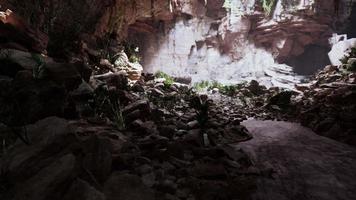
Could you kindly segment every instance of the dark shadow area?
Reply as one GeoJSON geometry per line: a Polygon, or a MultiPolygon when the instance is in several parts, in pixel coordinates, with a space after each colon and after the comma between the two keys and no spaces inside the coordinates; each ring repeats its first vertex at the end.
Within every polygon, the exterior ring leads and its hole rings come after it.
{"type": "Polygon", "coordinates": [[[356,3],[354,3],[352,7],[352,11],[351,14],[349,18],[349,22],[347,27],[345,31],[345,32],[348,36],[348,38],[355,38],[356,36],[356,25],[355,27],[356,21],[356,3]]]}
{"type": "Polygon", "coordinates": [[[315,45],[310,45],[306,47],[305,52],[301,55],[290,59],[285,63],[288,65],[293,67],[295,72],[296,73],[300,75],[311,75],[313,74],[320,69],[324,68],[325,66],[330,64],[330,61],[328,57],[328,53],[330,49],[326,47],[315,45]]]}

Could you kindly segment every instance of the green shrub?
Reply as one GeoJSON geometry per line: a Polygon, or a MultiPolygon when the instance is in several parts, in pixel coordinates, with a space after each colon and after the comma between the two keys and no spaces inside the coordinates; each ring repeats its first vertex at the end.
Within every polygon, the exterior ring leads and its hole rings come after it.
{"type": "Polygon", "coordinates": [[[213,89],[216,88],[220,90],[220,89],[224,87],[224,85],[216,81],[213,81],[211,85],[210,84],[209,89],[213,89]]]}
{"type": "Polygon", "coordinates": [[[223,86],[220,90],[219,88],[220,93],[221,93],[228,96],[233,96],[237,93],[238,89],[239,88],[235,85],[227,85],[223,86]]]}
{"type": "Polygon", "coordinates": [[[269,16],[272,14],[276,6],[277,1],[275,0],[262,0],[262,7],[266,15],[269,16]]]}
{"type": "Polygon", "coordinates": [[[200,81],[202,82],[198,82],[194,84],[194,88],[198,91],[203,91],[204,89],[208,89],[210,85],[210,82],[208,81],[200,81]]]}
{"type": "Polygon", "coordinates": [[[350,50],[350,51],[347,55],[343,56],[344,57],[340,59],[340,62],[343,64],[347,64],[349,59],[352,58],[356,58],[356,47],[352,47],[350,50]]]}
{"type": "Polygon", "coordinates": [[[212,103],[208,98],[208,96],[206,95],[193,95],[190,100],[189,103],[190,106],[195,109],[197,116],[196,114],[196,119],[198,122],[200,126],[200,128],[204,129],[209,118],[209,110],[212,103]]]}
{"type": "Polygon", "coordinates": [[[227,9],[231,9],[232,5],[232,4],[231,0],[225,0],[223,6],[223,8],[227,9]]]}
{"type": "Polygon", "coordinates": [[[215,81],[210,87],[210,89],[214,89],[215,88],[219,89],[219,92],[222,94],[229,96],[233,96],[238,93],[238,91],[242,89],[244,87],[246,87],[246,82],[243,82],[238,84],[228,85],[224,85],[215,81]]]}
{"type": "Polygon", "coordinates": [[[204,89],[211,90],[212,90],[216,88],[219,90],[219,93],[229,96],[233,96],[242,88],[246,86],[246,82],[241,83],[237,84],[229,85],[225,85],[216,81],[211,82],[207,81],[202,81],[194,84],[194,88],[198,91],[203,91],[204,89]]]}
{"type": "Polygon", "coordinates": [[[343,64],[347,64],[348,60],[348,56],[343,56],[340,60],[341,63],[343,64]]]}
{"type": "Polygon", "coordinates": [[[45,72],[45,66],[46,64],[43,57],[42,56],[42,55],[34,53],[31,54],[33,60],[38,64],[33,68],[33,77],[38,79],[43,77],[45,72]]]}
{"type": "Polygon", "coordinates": [[[350,58],[349,60],[348,58],[347,70],[350,71],[355,72],[356,70],[356,58],[350,58]]]}
{"type": "Polygon", "coordinates": [[[141,60],[139,56],[135,55],[131,55],[129,59],[130,62],[133,63],[139,63],[141,60]]]}
{"type": "Polygon", "coordinates": [[[170,87],[174,82],[174,78],[165,73],[161,71],[157,71],[159,72],[156,72],[154,76],[156,77],[154,78],[164,78],[165,80],[164,82],[165,86],[170,87]]]}
{"type": "Polygon", "coordinates": [[[103,85],[101,85],[95,90],[94,95],[94,100],[92,105],[94,109],[95,113],[96,116],[102,118],[109,118],[115,125],[118,130],[122,130],[125,129],[125,121],[122,113],[122,109],[123,109],[121,104],[116,93],[112,93],[108,91],[108,88],[103,85]]]}

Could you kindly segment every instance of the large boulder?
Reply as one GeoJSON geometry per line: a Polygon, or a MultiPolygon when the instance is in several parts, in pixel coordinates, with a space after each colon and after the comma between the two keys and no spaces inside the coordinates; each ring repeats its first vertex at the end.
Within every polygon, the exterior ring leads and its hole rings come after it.
{"type": "Polygon", "coordinates": [[[106,198],[104,194],[97,190],[88,183],[85,181],[81,179],[76,179],[72,184],[69,190],[65,195],[64,200],[106,200],[106,198]]]}
{"type": "Polygon", "coordinates": [[[351,39],[340,41],[333,45],[332,49],[331,50],[328,54],[331,64],[337,66],[342,64],[340,60],[341,59],[347,54],[348,50],[353,47],[356,47],[356,38],[353,38],[351,39]]]}
{"type": "MultiPolygon", "coordinates": [[[[34,58],[34,54],[33,54],[29,52],[12,49],[2,49],[1,51],[0,58],[1,62],[4,62],[4,60],[8,60],[8,61],[18,65],[22,67],[24,69],[31,70],[35,68],[38,64],[34,58]]],[[[2,64],[1,68],[5,67],[2,64]]],[[[3,69],[6,70],[12,70],[10,69],[3,69]]]]}
{"type": "Polygon", "coordinates": [[[83,164],[87,170],[91,172],[98,182],[103,183],[111,173],[112,159],[110,149],[110,140],[106,138],[100,138],[96,136],[93,136],[84,142],[85,157],[83,159],[83,164]]]}
{"type": "Polygon", "coordinates": [[[27,126],[26,131],[19,132],[23,137],[28,139],[28,142],[32,145],[26,145],[20,139],[13,145],[13,149],[3,156],[4,163],[2,171],[6,172],[6,173],[10,179],[20,182],[32,176],[40,171],[44,167],[58,159],[56,155],[65,152],[66,147],[68,147],[69,143],[73,139],[68,122],[66,120],[55,117],[50,117],[37,122],[37,123],[27,126]]]}
{"type": "MultiPolygon", "coordinates": [[[[111,173],[112,161],[111,154],[115,152],[119,152],[124,142],[123,135],[108,126],[94,126],[81,120],[75,121],[69,121],[55,117],[50,117],[25,127],[22,132],[17,129],[10,129],[18,134],[20,134],[28,141],[29,145],[20,140],[17,141],[1,155],[0,164],[0,170],[1,174],[0,179],[1,184],[0,191],[0,199],[29,200],[45,200],[50,199],[57,200],[61,199],[70,200],[78,199],[89,200],[105,200],[106,198],[104,194],[98,191],[106,182],[111,173]]],[[[4,130],[9,129],[4,125],[0,124],[1,137],[4,130]]],[[[145,191],[145,187],[137,185],[139,191],[145,191]]],[[[130,177],[117,184],[122,184],[126,181],[130,183],[130,177]]],[[[136,179],[134,179],[132,184],[136,184],[136,179]]]]}
{"type": "Polygon", "coordinates": [[[143,184],[140,177],[136,175],[127,174],[116,172],[111,175],[111,176],[105,184],[104,188],[104,192],[107,197],[107,200],[132,200],[136,199],[145,200],[153,200],[155,199],[155,195],[152,189],[143,184]]]}
{"type": "MultiPolygon", "coordinates": [[[[82,78],[77,69],[77,68],[76,64],[67,63],[47,62],[49,63],[45,63],[44,67],[48,74],[47,73],[48,78],[55,81],[60,83],[64,83],[66,87],[70,89],[74,89],[78,87],[81,83],[82,82],[82,78]]],[[[44,78],[47,78],[45,74],[44,78]]]]}
{"type": "Polygon", "coordinates": [[[15,190],[17,191],[15,195],[14,200],[44,200],[58,198],[58,191],[65,191],[66,183],[72,179],[75,171],[76,165],[76,160],[74,154],[67,154],[58,159],[48,166],[44,168],[39,172],[31,178],[23,182],[18,182],[18,185],[15,190]]]}
{"type": "Polygon", "coordinates": [[[65,88],[62,85],[49,80],[34,80],[31,71],[19,71],[14,80],[8,84],[8,88],[0,93],[0,118],[3,123],[14,126],[28,124],[52,115],[62,116],[64,113],[66,105],[66,97],[67,93],[65,88]]]}

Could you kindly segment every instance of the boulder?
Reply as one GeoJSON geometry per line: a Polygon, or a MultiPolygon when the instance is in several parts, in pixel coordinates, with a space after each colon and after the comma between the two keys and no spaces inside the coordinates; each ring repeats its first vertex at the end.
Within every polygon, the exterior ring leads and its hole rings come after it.
{"type": "MultiPolygon", "coordinates": [[[[3,156],[4,162],[3,169],[8,175],[12,179],[20,182],[30,177],[39,172],[44,167],[58,159],[56,154],[64,153],[70,142],[74,142],[68,122],[63,119],[55,117],[49,117],[27,127],[26,126],[28,139],[31,145],[27,145],[19,140],[14,144],[14,149],[3,156]]],[[[19,133],[24,135],[24,131],[19,133]]]]}
{"type": "Polygon", "coordinates": [[[142,65],[138,63],[130,63],[130,67],[128,71],[127,69],[128,77],[131,80],[139,80],[141,76],[143,69],[142,65]]]}
{"type": "Polygon", "coordinates": [[[110,144],[111,146],[110,140],[107,138],[101,138],[97,136],[93,136],[83,142],[85,156],[83,158],[83,168],[91,172],[91,173],[96,179],[99,183],[103,183],[111,173],[112,160],[111,153],[110,144]]]}
{"type": "Polygon", "coordinates": [[[148,101],[146,100],[139,100],[135,102],[128,105],[129,106],[124,107],[123,112],[122,110],[123,114],[128,114],[136,110],[139,110],[143,112],[150,112],[151,109],[148,101]]]}
{"type": "Polygon", "coordinates": [[[15,191],[17,191],[13,199],[16,200],[43,200],[59,198],[57,195],[60,194],[59,191],[65,191],[66,186],[67,182],[71,180],[75,174],[76,164],[76,160],[74,154],[67,154],[54,161],[53,163],[45,167],[32,177],[24,182],[16,182],[16,187],[15,191]]]}
{"type": "Polygon", "coordinates": [[[142,70],[143,72],[143,67],[138,63],[131,63],[128,58],[125,52],[123,50],[115,55],[115,58],[114,65],[117,70],[122,70],[126,71],[130,80],[139,80],[141,76],[142,70]]]}
{"type": "Polygon", "coordinates": [[[22,69],[32,70],[40,64],[35,60],[33,53],[12,49],[2,49],[1,51],[0,58],[3,62],[3,60],[7,60],[22,67],[22,69]]]}
{"type": "Polygon", "coordinates": [[[74,89],[78,87],[81,83],[82,82],[82,78],[77,69],[76,65],[74,64],[66,63],[46,62],[46,63],[44,67],[45,69],[48,73],[48,78],[57,82],[63,83],[67,86],[66,87],[70,89],[74,89]]]}
{"type": "Polygon", "coordinates": [[[173,138],[174,134],[175,136],[176,131],[176,127],[173,125],[163,125],[165,126],[160,126],[159,129],[160,136],[161,135],[168,138],[173,138]]]}
{"type": "Polygon", "coordinates": [[[107,198],[107,200],[132,200],[136,199],[145,200],[154,200],[155,196],[154,191],[142,183],[141,179],[139,176],[117,172],[114,172],[110,177],[104,186],[104,192],[107,198]]]}
{"type": "Polygon", "coordinates": [[[85,181],[81,179],[78,179],[74,181],[69,189],[66,193],[63,199],[66,200],[106,200],[106,198],[104,194],[97,190],[88,183],[85,181]]]}
{"type": "Polygon", "coordinates": [[[49,39],[47,35],[38,30],[31,27],[25,22],[26,21],[14,13],[10,10],[6,10],[5,12],[0,12],[0,38],[6,41],[6,43],[0,43],[0,48],[1,46],[10,47],[14,47],[19,49],[31,51],[40,53],[46,50],[49,39]]]}
{"type": "Polygon", "coordinates": [[[269,99],[269,101],[268,105],[272,106],[273,105],[279,106],[281,108],[285,108],[289,106],[291,102],[291,98],[294,93],[295,95],[295,92],[291,91],[283,91],[273,96],[269,99]]]}
{"type": "Polygon", "coordinates": [[[340,60],[341,59],[345,56],[350,48],[355,47],[356,47],[356,38],[352,38],[354,39],[351,39],[340,41],[337,43],[333,45],[331,50],[328,54],[330,60],[332,65],[336,65],[337,66],[342,64],[340,60]]]}
{"type": "Polygon", "coordinates": [[[2,121],[12,125],[21,125],[31,123],[43,118],[55,115],[58,116],[63,116],[66,103],[67,92],[63,85],[54,82],[50,80],[34,80],[31,71],[20,71],[16,76],[14,80],[10,83],[7,93],[3,93],[0,97],[0,115],[2,121]]]}
{"type": "Polygon", "coordinates": [[[198,161],[194,163],[194,167],[190,170],[190,175],[207,179],[218,179],[226,177],[227,173],[223,165],[211,162],[209,162],[205,163],[201,161],[198,161]]]}
{"type": "Polygon", "coordinates": [[[150,88],[148,91],[149,93],[155,97],[160,97],[164,96],[164,93],[160,90],[156,88],[150,88]]]}

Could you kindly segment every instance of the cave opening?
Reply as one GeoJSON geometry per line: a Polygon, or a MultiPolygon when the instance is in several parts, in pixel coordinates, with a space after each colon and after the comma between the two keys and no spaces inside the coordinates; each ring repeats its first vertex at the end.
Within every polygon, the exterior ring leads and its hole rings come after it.
{"type": "Polygon", "coordinates": [[[330,47],[326,47],[317,45],[308,45],[307,47],[306,45],[304,52],[300,55],[292,58],[286,61],[285,63],[290,66],[293,67],[293,71],[298,75],[309,76],[314,74],[319,70],[323,69],[326,66],[331,64],[328,56],[328,52],[332,49],[330,47]]]}
{"type": "Polygon", "coordinates": [[[356,4],[351,0],[87,0],[0,0],[0,200],[252,200],[350,200],[356,197],[356,44],[355,26],[356,4]]]}

